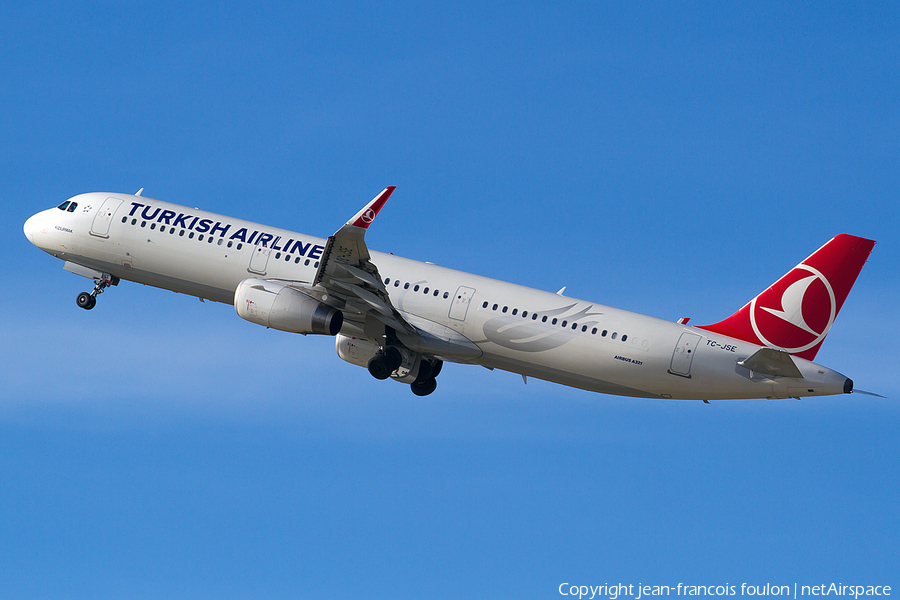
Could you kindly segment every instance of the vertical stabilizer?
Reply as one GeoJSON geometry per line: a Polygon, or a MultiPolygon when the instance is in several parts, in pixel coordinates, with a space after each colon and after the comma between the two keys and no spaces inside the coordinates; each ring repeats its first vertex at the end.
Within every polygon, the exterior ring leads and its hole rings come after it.
{"type": "Polygon", "coordinates": [[[720,322],[699,328],[756,344],[781,350],[808,360],[814,359],[875,244],[873,240],[842,234],[835,237],[733,315],[720,322]]]}

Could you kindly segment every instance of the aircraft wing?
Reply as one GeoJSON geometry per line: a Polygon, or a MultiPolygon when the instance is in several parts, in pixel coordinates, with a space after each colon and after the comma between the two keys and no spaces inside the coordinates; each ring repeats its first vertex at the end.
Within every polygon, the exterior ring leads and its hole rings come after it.
{"type": "Polygon", "coordinates": [[[342,299],[348,307],[363,315],[370,316],[386,326],[414,336],[417,330],[403,318],[391,302],[376,266],[372,263],[364,238],[367,229],[396,187],[388,186],[327,240],[313,284],[334,297],[342,299]]]}

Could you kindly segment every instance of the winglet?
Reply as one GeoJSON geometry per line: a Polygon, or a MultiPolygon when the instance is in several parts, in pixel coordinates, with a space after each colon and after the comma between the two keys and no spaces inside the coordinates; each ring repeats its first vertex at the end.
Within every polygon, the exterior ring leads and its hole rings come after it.
{"type": "Polygon", "coordinates": [[[392,193],[396,188],[396,186],[388,186],[358,213],[346,223],[363,229],[367,229],[392,193]]]}

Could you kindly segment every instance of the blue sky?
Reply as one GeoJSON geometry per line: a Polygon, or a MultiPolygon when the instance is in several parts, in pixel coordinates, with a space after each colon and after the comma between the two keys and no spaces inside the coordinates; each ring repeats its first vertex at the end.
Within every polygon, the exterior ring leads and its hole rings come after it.
{"type": "Polygon", "coordinates": [[[900,186],[900,15],[895,4],[671,3],[265,3],[47,3],[0,7],[0,192],[5,210],[0,245],[11,265],[0,355],[0,584],[10,598],[420,598],[551,598],[562,584],[854,584],[898,586],[898,416],[898,190],[900,186]],[[399,186],[366,238],[372,248],[554,291],[673,320],[687,315],[701,325],[726,317],[838,232],[879,241],[817,359],[886,400],[857,395],[813,400],[695,403],[607,397],[479,368],[447,365],[435,394],[424,399],[336,358],[332,341],[268,331],[239,319],[231,308],[125,282],[102,296],[93,312],[79,310],[73,298],[90,285],[26,242],[20,227],[28,216],[80,192],[145,190],[144,195],[318,235],[328,236],[387,184],[399,186]]]}

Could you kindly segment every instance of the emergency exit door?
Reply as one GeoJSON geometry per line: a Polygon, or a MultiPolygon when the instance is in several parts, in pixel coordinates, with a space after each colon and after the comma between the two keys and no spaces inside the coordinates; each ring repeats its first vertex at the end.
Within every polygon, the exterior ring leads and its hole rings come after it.
{"type": "Polygon", "coordinates": [[[460,286],[456,293],[450,308],[449,317],[456,320],[463,321],[465,319],[470,302],[475,292],[473,288],[462,286],[460,286]]]}
{"type": "Polygon", "coordinates": [[[255,246],[252,254],[248,271],[263,275],[266,273],[267,265],[271,251],[271,249],[263,245],[255,246]]]}
{"type": "Polygon", "coordinates": [[[690,378],[690,372],[692,361],[702,335],[685,332],[680,337],[673,354],[668,372],[675,375],[690,378]]]}

